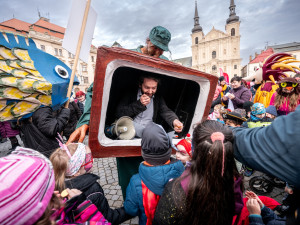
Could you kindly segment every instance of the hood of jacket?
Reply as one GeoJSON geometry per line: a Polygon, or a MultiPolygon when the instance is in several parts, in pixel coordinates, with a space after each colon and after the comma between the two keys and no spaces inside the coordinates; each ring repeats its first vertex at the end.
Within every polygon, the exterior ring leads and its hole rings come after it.
{"type": "Polygon", "coordinates": [[[167,182],[171,179],[177,178],[178,177],[182,174],[184,170],[184,166],[181,161],[171,158],[171,162],[168,164],[157,166],[149,166],[142,163],[141,164],[139,168],[139,174],[141,179],[148,188],[154,193],[161,196],[165,186],[167,182]]]}

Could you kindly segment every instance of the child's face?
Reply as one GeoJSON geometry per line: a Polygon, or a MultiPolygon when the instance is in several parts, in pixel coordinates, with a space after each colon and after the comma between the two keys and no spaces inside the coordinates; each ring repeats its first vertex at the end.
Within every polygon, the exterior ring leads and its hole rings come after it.
{"type": "Polygon", "coordinates": [[[266,112],[266,117],[273,119],[277,118],[273,115],[268,113],[267,113],[266,112]]]}
{"type": "Polygon", "coordinates": [[[93,159],[91,151],[89,147],[87,145],[86,147],[86,153],[85,160],[80,168],[79,172],[80,174],[80,175],[91,172],[91,171],[93,167],[93,159]]]}
{"type": "Polygon", "coordinates": [[[177,150],[176,155],[176,159],[181,161],[184,164],[188,161],[192,160],[191,159],[191,158],[185,149],[184,146],[180,145],[177,145],[178,152],[177,150]]]}
{"type": "Polygon", "coordinates": [[[239,127],[241,126],[235,123],[234,122],[234,121],[227,119],[226,121],[225,119],[225,124],[229,126],[235,127],[239,127]]]}

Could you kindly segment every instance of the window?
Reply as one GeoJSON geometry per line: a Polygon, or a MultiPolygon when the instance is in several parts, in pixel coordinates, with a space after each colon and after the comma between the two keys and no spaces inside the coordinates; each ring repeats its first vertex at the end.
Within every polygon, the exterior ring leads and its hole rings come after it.
{"type": "Polygon", "coordinates": [[[237,77],[237,74],[234,74],[234,77],[237,77]]]}
{"type": "Polygon", "coordinates": [[[203,53],[203,58],[205,58],[205,53],[203,53]]]}
{"type": "Polygon", "coordinates": [[[195,44],[198,44],[198,37],[196,37],[195,40],[195,44]]]}
{"type": "Polygon", "coordinates": [[[87,72],[87,66],[86,65],[82,65],[82,72],[87,72]]]}
{"type": "Polygon", "coordinates": [[[94,56],[91,56],[91,61],[94,62],[94,56]]]}
{"type": "Polygon", "coordinates": [[[72,53],[68,52],[69,58],[70,58],[74,59],[74,55],[72,53]]]}
{"type": "Polygon", "coordinates": [[[212,58],[215,59],[216,57],[216,51],[213,51],[212,54],[212,58]]]}
{"type": "Polygon", "coordinates": [[[91,66],[93,67],[93,72],[95,72],[95,65],[91,66]]]}
{"type": "Polygon", "coordinates": [[[44,51],[45,51],[45,45],[41,45],[41,50],[44,51]]]}
{"type": "Polygon", "coordinates": [[[235,28],[232,28],[231,31],[231,36],[235,36],[235,28]]]}
{"type": "Polygon", "coordinates": [[[59,49],[55,48],[55,55],[58,56],[58,50],[59,49]]]}
{"type": "Polygon", "coordinates": [[[224,49],[223,52],[224,55],[226,55],[226,49],[224,49]]]}
{"type": "Polygon", "coordinates": [[[59,49],[59,56],[63,56],[62,51],[62,49],[59,49]]]}
{"type": "Polygon", "coordinates": [[[234,65],[234,69],[237,69],[237,65],[234,65]]]}
{"type": "Polygon", "coordinates": [[[84,77],[84,83],[86,84],[90,83],[88,81],[88,77],[84,77]]]}
{"type": "Polygon", "coordinates": [[[213,65],[212,68],[213,71],[216,71],[217,68],[216,65],[213,65]]]}

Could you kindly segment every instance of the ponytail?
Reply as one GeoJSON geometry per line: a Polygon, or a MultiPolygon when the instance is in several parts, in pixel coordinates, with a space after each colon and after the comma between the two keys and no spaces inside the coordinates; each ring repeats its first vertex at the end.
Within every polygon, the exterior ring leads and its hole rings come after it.
{"type": "Polygon", "coordinates": [[[62,192],[65,188],[65,177],[67,169],[68,163],[69,158],[65,151],[64,151],[59,148],[59,149],[52,153],[50,157],[50,161],[52,162],[54,172],[55,180],[55,190],[57,190],[60,192],[62,192]]]}

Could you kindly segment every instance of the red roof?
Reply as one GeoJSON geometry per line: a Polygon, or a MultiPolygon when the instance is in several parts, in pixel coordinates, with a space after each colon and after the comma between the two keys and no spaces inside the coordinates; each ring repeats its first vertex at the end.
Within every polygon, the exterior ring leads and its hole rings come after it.
{"type": "Polygon", "coordinates": [[[25,34],[30,32],[29,31],[30,26],[31,26],[33,30],[42,33],[46,33],[46,31],[48,35],[57,37],[63,39],[65,31],[65,28],[62,27],[46,21],[43,19],[39,19],[36,23],[32,24],[13,18],[13,19],[8,20],[1,23],[0,24],[0,29],[18,32],[25,34]]]}
{"type": "Polygon", "coordinates": [[[48,28],[50,30],[55,31],[61,33],[63,33],[64,34],[66,29],[62,27],[55,24],[49,22],[42,19],[40,19],[35,23],[33,24],[44,28],[48,28]]]}
{"type": "Polygon", "coordinates": [[[3,29],[7,28],[8,30],[12,30],[12,29],[19,32],[26,31],[24,32],[29,32],[29,27],[31,24],[14,18],[9,20],[8,20],[1,23],[0,24],[1,29],[3,29]]]}
{"type": "Polygon", "coordinates": [[[268,48],[268,49],[264,51],[260,54],[255,57],[249,64],[263,62],[266,58],[274,53],[274,52],[272,48],[268,48]]]}

